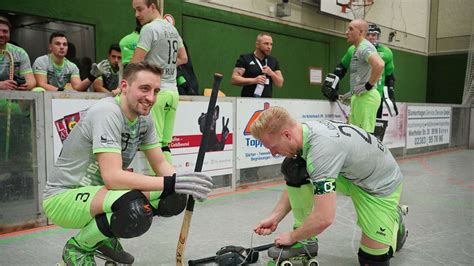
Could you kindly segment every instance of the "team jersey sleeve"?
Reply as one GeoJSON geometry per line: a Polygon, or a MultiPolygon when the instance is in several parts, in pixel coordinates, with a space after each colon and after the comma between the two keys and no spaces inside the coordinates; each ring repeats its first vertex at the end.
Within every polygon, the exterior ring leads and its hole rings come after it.
{"type": "Polygon", "coordinates": [[[104,152],[121,153],[121,126],[122,128],[120,113],[110,110],[110,105],[105,104],[102,106],[95,106],[89,110],[87,115],[91,118],[90,122],[92,142],[92,149],[94,154],[104,152]]]}
{"type": "Polygon", "coordinates": [[[139,40],[137,46],[137,47],[142,49],[147,52],[149,52],[151,48],[154,38],[154,33],[151,27],[148,26],[150,25],[146,25],[141,29],[140,34],[139,40]]]}
{"type": "Polygon", "coordinates": [[[280,70],[280,68],[278,60],[275,58],[275,68],[272,70],[275,71],[280,70]]]}
{"type": "Polygon", "coordinates": [[[312,181],[314,182],[323,181],[328,178],[333,178],[337,177],[341,170],[344,164],[347,154],[345,150],[337,144],[332,142],[329,138],[321,138],[321,140],[313,146],[310,150],[307,160],[309,162],[307,166],[308,172],[312,181]]]}
{"type": "Polygon", "coordinates": [[[155,148],[160,146],[156,132],[155,125],[154,127],[154,122],[151,117],[150,115],[149,115],[145,117],[145,122],[147,126],[147,130],[145,134],[139,147],[139,149],[143,151],[155,148]]]}
{"type": "Polygon", "coordinates": [[[33,73],[31,66],[30,60],[27,53],[23,49],[19,51],[20,59],[20,75],[26,74],[33,73]]]}
{"type": "Polygon", "coordinates": [[[350,66],[350,62],[354,53],[355,49],[355,46],[350,46],[344,55],[341,60],[341,63],[347,70],[350,66]]]}
{"type": "Polygon", "coordinates": [[[374,46],[372,45],[365,45],[360,51],[361,58],[363,58],[367,63],[369,58],[369,57],[375,54],[378,54],[374,46]]]}
{"type": "Polygon", "coordinates": [[[235,66],[235,67],[242,68],[246,69],[247,67],[247,63],[245,59],[244,55],[240,55],[240,56],[237,60],[235,66]]]}
{"type": "Polygon", "coordinates": [[[46,58],[45,56],[41,56],[36,59],[33,65],[33,72],[34,74],[47,75],[47,68],[48,70],[47,60],[44,59],[46,58]]]}
{"type": "Polygon", "coordinates": [[[79,69],[76,64],[75,64],[71,62],[69,62],[71,66],[72,74],[71,72],[71,77],[80,77],[80,74],[79,69]]]}
{"type": "Polygon", "coordinates": [[[336,144],[332,144],[328,139],[329,144],[320,143],[312,148],[307,165],[308,172],[310,176],[313,186],[313,193],[316,195],[321,195],[331,193],[336,191],[336,179],[343,167],[346,156],[346,152],[336,144]]]}

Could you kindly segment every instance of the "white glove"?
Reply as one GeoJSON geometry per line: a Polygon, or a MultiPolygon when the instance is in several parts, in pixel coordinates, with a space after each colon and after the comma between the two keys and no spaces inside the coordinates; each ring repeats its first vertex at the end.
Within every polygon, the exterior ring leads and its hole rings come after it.
{"type": "Polygon", "coordinates": [[[199,172],[190,172],[192,173],[177,174],[175,178],[175,184],[174,191],[179,194],[186,194],[190,195],[194,198],[199,201],[203,201],[207,199],[207,195],[211,192],[213,185],[211,177],[203,173],[199,172]]]}
{"type": "Polygon", "coordinates": [[[103,60],[97,64],[98,63],[93,63],[91,68],[90,75],[96,78],[101,76],[102,75],[107,75],[111,73],[111,67],[109,61],[106,59],[103,60]]]}
{"type": "Polygon", "coordinates": [[[353,93],[354,92],[350,91],[345,94],[341,95],[339,95],[339,101],[340,101],[344,104],[350,106],[351,102],[351,98],[353,94],[353,93]]]}

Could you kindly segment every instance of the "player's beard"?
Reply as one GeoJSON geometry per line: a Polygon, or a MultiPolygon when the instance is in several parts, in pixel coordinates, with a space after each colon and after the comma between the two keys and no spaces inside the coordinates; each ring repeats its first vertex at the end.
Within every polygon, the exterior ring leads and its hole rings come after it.
{"type": "Polygon", "coordinates": [[[267,52],[265,50],[258,48],[258,49],[262,55],[266,56],[265,57],[269,55],[271,51],[267,52]]]}

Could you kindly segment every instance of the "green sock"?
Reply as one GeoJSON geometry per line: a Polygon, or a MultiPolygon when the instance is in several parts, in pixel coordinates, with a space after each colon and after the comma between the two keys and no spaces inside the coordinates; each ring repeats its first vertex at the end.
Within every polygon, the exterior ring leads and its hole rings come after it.
{"type": "Polygon", "coordinates": [[[305,219],[309,216],[313,209],[313,187],[311,182],[300,187],[295,187],[287,186],[288,194],[289,199],[293,214],[295,223],[293,228],[297,228],[301,226],[305,219]]]}
{"type": "MultiPolygon", "coordinates": [[[[92,219],[85,227],[81,229],[79,233],[74,237],[81,248],[82,248],[89,251],[95,250],[96,245],[100,242],[108,238],[107,236],[103,235],[100,231],[97,226],[96,220],[92,219]]],[[[110,223],[110,221],[111,213],[107,213],[107,217],[110,223]]]]}

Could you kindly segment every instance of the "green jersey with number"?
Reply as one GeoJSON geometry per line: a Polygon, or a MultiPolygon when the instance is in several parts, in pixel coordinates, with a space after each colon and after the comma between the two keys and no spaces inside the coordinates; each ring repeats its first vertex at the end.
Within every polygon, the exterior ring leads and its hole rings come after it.
{"type": "Polygon", "coordinates": [[[403,177],[400,169],[397,163],[387,147],[371,134],[356,126],[334,121],[323,120],[319,121],[309,122],[303,124],[303,147],[302,156],[307,162],[307,170],[313,183],[323,181],[328,178],[337,178],[340,173],[351,182],[360,187],[371,195],[384,196],[390,195],[398,186],[402,181],[403,177]]]}
{"type": "MultiPolygon", "coordinates": [[[[376,87],[382,98],[383,96],[383,91],[385,84],[385,78],[393,74],[394,69],[393,56],[391,49],[386,46],[382,44],[378,44],[376,47],[377,52],[384,62],[385,63],[385,67],[380,79],[377,82],[376,87]]],[[[348,49],[346,53],[343,57],[341,61],[342,65],[347,69],[351,68],[350,67],[350,62],[355,50],[355,46],[351,45],[348,49]]]]}
{"type": "Polygon", "coordinates": [[[176,67],[178,51],[179,48],[184,47],[182,40],[178,32],[174,26],[165,20],[161,19],[156,19],[147,24],[141,29],[139,41],[137,47],[142,49],[147,52],[144,60],[157,64],[163,71],[161,79],[161,90],[172,90],[177,91],[176,78],[176,67]]]}

